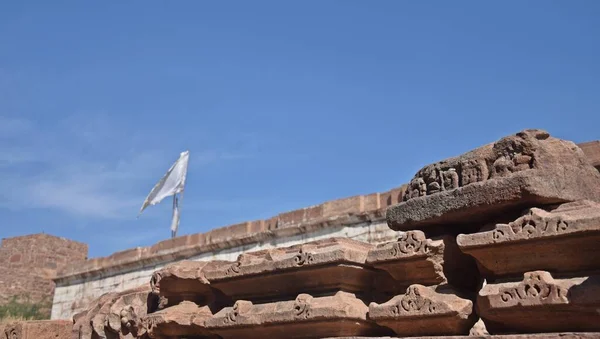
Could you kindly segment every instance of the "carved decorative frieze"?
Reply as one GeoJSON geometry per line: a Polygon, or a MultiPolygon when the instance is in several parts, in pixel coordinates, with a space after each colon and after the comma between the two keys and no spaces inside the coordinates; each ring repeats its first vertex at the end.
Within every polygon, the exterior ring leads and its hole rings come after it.
{"type": "Polygon", "coordinates": [[[380,244],[370,250],[367,259],[367,264],[387,272],[396,280],[396,284],[404,289],[411,284],[433,285],[447,283],[473,290],[478,286],[480,280],[474,260],[460,251],[456,245],[455,239],[451,236],[442,237],[436,240],[428,239],[422,231],[406,231],[396,241],[380,244]]]}
{"type": "Polygon", "coordinates": [[[223,338],[320,338],[330,336],[354,336],[387,334],[387,331],[367,320],[368,307],[351,293],[339,292],[332,296],[322,297],[314,297],[308,294],[300,294],[294,300],[260,304],[254,304],[248,301],[239,301],[232,307],[225,308],[206,321],[205,325],[207,329],[223,338]]]}
{"type": "Polygon", "coordinates": [[[565,203],[557,207],[545,209],[539,208],[532,208],[526,211],[523,215],[512,222],[505,224],[497,224],[489,231],[471,234],[462,234],[457,237],[457,243],[462,251],[475,257],[481,269],[482,274],[487,277],[513,275],[528,271],[540,269],[558,272],[575,272],[596,269],[600,269],[600,257],[597,253],[600,240],[600,203],[584,200],[575,202],[565,203]],[[535,250],[535,255],[529,255],[532,249],[532,245],[535,250]]]}
{"type": "Polygon", "coordinates": [[[477,300],[478,312],[483,319],[490,332],[498,333],[505,332],[547,332],[570,331],[600,331],[600,321],[600,277],[594,276],[574,278],[556,279],[547,271],[534,271],[523,274],[523,281],[488,284],[480,291],[477,300]]]}
{"type": "Polygon", "coordinates": [[[498,214],[511,209],[538,204],[556,203],[581,199],[600,201],[600,173],[590,165],[581,149],[571,142],[550,137],[547,132],[539,130],[525,130],[457,157],[444,160],[421,169],[411,181],[403,195],[404,202],[387,209],[387,220],[390,227],[397,230],[410,230],[445,224],[461,225],[481,221],[494,214],[498,214]]]}
{"type": "Polygon", "coordinates": [[[278,299],[292,298],[301,293],[313,293],[340,290],[352,292],[369,292],[372,288],[374,277],[382,274],[366,264],[366,259],[369,251],[373,245],[345,238],[330,238],[284,248],[272,249],[246,253],[239,256],[237,261],[226,265],[207,267],[204,273],[211,286],[221,291],[226,295],[236,300],[267,301],[278,299]]]}
{"type": "Polygon", "coordinates": [[[439,335],[467,335],[477,319],[474,313],[472,301],[458,296],[449,287],[440,293],[434,288],[421,285],[410,285],[404,295],[399,295],[382,304],[373,303],[369,304],[369,318],[381,325],[392,329],[398,336],[439,335]]]}

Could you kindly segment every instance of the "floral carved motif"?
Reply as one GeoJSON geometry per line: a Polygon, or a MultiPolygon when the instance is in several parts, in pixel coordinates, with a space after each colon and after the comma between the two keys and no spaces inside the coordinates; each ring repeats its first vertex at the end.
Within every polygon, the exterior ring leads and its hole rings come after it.
{"type": "Polygon", "coordinates": [[[294,306],[294,315],[300,318],[306,319],[311,316],[310,315],[310,304],[313,298],[313,297],[307,294],[301,294],[295,299],[294,306]]]}
{"type": "Polygon", "coordinates": [[[302,247],[294,258],[295,264],[298,266],[302,266],[306,264],[311,264],[314,260],[312,253],[308,252],[306,252],[302,247]]]}
{"type": "Polygon", "coordinates": [[[545,217],[544,214],[548,214],[548,212],[535,208],[532,208],[524,215],[507,225],[509,227],[498,227],[493,231],[492,236],[494,240],[501,240],[509,237],[514,238],[526,239],[540,236],[546,234],[555,234],[563,232],[569,229],[569,223],[561,218],[559,217],[545,217]]]}
{"type": "Polygon", "coordinates": [[[403,234],[393,245],[391,251],[391,255],[395,257],[403,255],[421,253],[429,253],[429,247],[427,244],[427,240],[423,232],[419,231],[408,231],[403,234]]]}
{"type": "Polygon", "coordinates": [[[419,290],[419,286],[410,286],[405,294],[402,298],[399,303],[397,303],[392,311],[393,315],[400,315],[404,313],[430,313],[435,312],[435,306],[431,300],[421,295],[421,291],[419,290]]]}
{"type": "Polygon", "coordinates": [[[554,282],[554,280],[548,272],[543,272],[530,272],[525,274],[524,280],[515,287],[509,288],[505,288],[500,291],[500,298],[505,303],[564,303],[568,302],[567,295],[567,290],[554,282]]]}

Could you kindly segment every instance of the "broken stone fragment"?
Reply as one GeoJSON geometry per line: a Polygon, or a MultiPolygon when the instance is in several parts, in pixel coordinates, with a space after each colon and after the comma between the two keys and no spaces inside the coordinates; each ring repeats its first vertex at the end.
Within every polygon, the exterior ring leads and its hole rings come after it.
{"type": "Polygon", "coordinates": [[[480,291],[477,300],[478,313],[484,321],[490,333],[513,333],[587,331],[600,331],[600,280],[598,276],[558,279],[554,279],[549,272],[541,271],[532,271],[524,274],[522,282],[512,282],[488,284],[480,291]]]}
{"type": "Polygon", "coordinates": [[[345,238],[330,238],[284,248],[278,248],[241,254],[236,262],[231,263],[227,266],[216,266],[205,270],[205,275],[213,287],[221,291],[226,295],[236,300],[265,301],[281,300],[286,298],[292,299],[300,293],[319,293],[335,291],[339,290],[358,293],[370,291],[373,285],[373,279],[379,272],[369,267],[365,264],[368,252],[373,246],[369,244],[345,238]]]}
{"type": "Polygon", "coordinates": [[[184,301],[179,304],[147,315],[142,320],[143,333],[154,339],[189,337],[194,337],[211,338],[215,336],[206,330],[204,323],[206,319],[212,316],[211,310],[206,306],[201,307],[189,301],[184,301]]]}
{"type": "Polygon", "coordinates": [[[0,324],[0,327],[4,326],[4,330],[1,334],[2,338],[11,339],[66,339],[70,337],[72,328],[72,323],[67,320],[42,320],[40,321],[20,321],[4,325],[0,324]]]}
{"type": "Polygon", "coordinates": [[[370,250],[367,259],[367,264],[386,271],[396,280],[398,286],[402,286],[403,292],[410,285],[414,284],[429,285],[435,285],[447,283],[470,290],[475,290],[480,284],[479,274],[474,260],[470,256],[463,254],[458,248],[453,236],[445,236],[437,240],[428,239],[422,231],[406,231],[396,241],[380,244],[370,250]]]}
{"type": "Polygon", "coordinates": [[[161,308],[176,305],[182,301],[191,301],[199,305],[208,305],[212,307],[217,307],[227,302],[220,292],[211,287],[209,282],[205,276],[205,270],[212,269],[229,263],[225,261],[191,261],[187,260],[170,264],[159,270],[153,273],[150,283],[153,293],[160,295],[162,302],[161,308]]]}
{"type": "Polygon", "coordinates": [[[155,302],[151,293],[151,289],[147,284],[136,288],[117,293],[109,293],[102,296],[97,299],[89,306],[87,310],[78,314],[74,318],[74,323],[72,327],[72,338],[77,339],[88,339],[97,338],[101,339],[112,338],[138,337],[141,326],[140,318],[146,315],[149,308],[154,309],[153,301],[155,302]]]}
{"type": "Polygon", "coordinates": [[[332,296],[320,297],[313,297],[308,294],[299,294],[295,300],[261,304],[254,304],[249,301],[238,300],[233,307],[225,308],[206,321],[206,328],[224,338],[320,338],[330,336],[367,336],[389,334],[386,330],[367,320],[368,307],[354,295],[346,292],[339,292],[332,296]]]}
{"type": "Polygon", "coordinates": [[[380,325],[390,328],[399,336],[467,335],[477,320],[471,300],[459,297],[451,288],[441,288],[427,287],[417,284],[409,286],[404,295],[399,295],[382,304],[373,303],[369,304],[369,318],[373,320],[380,325]]]}
{"type": "Polygon", "coordinates": [[[583,270],[600,269],[600,255],[598,255],[598,244],[600,244],[600,203],[585,200],[575,202],[565,203],[555,208],[532,208],[526,211],[522,216],[507,224],[497,224],[489,231],[471,234],[462,234],[457,237],[458,245],[463,252],[473,256],[477,260],[481,273],[487,278],[521,275],[522,271],[545,270],[556,272],[575,272],[583,270]]]}
{"type": "Polygon", "coordinates": [[[462,226],[487,220],[493,216],[523,208],[586,199],[600,202],[600,174],[589,162],[581,149],[571,142],[551,137],[547,132],[540,130],[525,130],[454,158],[447,159],[425,167],[418,172],[407,187],[402,203],[388,208],[386,217],[389,226],[396,230],[426,229],[434,226],[445,225],[462,226]]]}

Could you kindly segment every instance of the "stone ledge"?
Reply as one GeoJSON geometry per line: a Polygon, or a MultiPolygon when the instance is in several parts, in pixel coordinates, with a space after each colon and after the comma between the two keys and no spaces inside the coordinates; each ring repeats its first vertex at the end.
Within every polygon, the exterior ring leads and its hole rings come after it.
{"type": "Polygon", "coordinates": [[[469,234],[462,234],[457,237],[458,245],[463,252],[472,256],[477,260],[482,275],[486,278],[490,278],[519,275],[523,272],[538,270],[545,270],[553,272],[573,272],[600,269],[600,258],[597,254],[600,237],[600,203],[584,200],[549,207],[543,208],[531,208],[518,218],[506,224],[496,224],[493,228],[479,233],[469,234]],[[536,255],[529,255],[534,251],[536,255]]]}
{"type": "Polygon", "coordinates": [[[525,334],[490,335],[462,336],[431,336],[409,337],[336,337],[322,338],[325,339],[402,339],[406,338],[415,339],[595,339],[600,338],[600,333],[588,332],[563,332],[561,333],[547,333],[525,334]]]}
{"type": "Polygon", "coordinates": [[[192,234],[165,241],[151,247],[141,247],[116,253],[108,257],[92,259],[78,265],[74,265],[67,268],[54,280],[58,285],[78,280],[92,277],[105,276],[115,273],[186,259],[199,254],[264,241],[271,239],[308,233],[321,229],[339,226],[348,226],[368,222],[385,221],[385,209],[376,210],[353,214],[349,213],[340,216],[318,219],[283,228],[267,229],[255,233],[239,231],[239,225],[250,228],[254,225],[262,223],[266,224],[265,220],[231,226],[213,230],[207,233],[192,234]],[[172,242],[172,246],[164,245],[168,242],[172,242]]]}

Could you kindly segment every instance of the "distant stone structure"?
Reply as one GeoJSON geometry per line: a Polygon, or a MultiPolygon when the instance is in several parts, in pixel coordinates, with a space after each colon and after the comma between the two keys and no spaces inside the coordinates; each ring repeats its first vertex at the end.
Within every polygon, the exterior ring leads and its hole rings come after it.
{"type": "Polygon", "coordinates": [[[254,221],[161,242],[151,247],[138,248],[66,267],[55,280],[57,285],[52,314],[55,319],[72,317],[72,324],[59,319],[43,323],[17,323],[4,328],[7,339],[64,338],[69,330],[73,339],[268,338],[387,338],[391,337],[494,338],[600,338],[600,257],[597,250],[600,243],[600,141],[578,145],[558,139],[541,130],[525,130],[461,155],[423,167],[408,184],[387,192],[342,199],[283,214],[267,220],[254,221]],[[42,335],[44,326],[50,335],[42,335]]]}
{"type": "Polygon", "coordinates": [[[83,263],[87,258],[88,246],[82,243],[46,234],[35,234],[3,239],[0,245],[0,305],[6,304],[15,298],[16,302],[28,302],[42,305],[47,304],[47,315],[50,316],[50,306],[52,302],[55,284],[52,280],[57,277],[58,272],[69,266],[83,263]]]}

